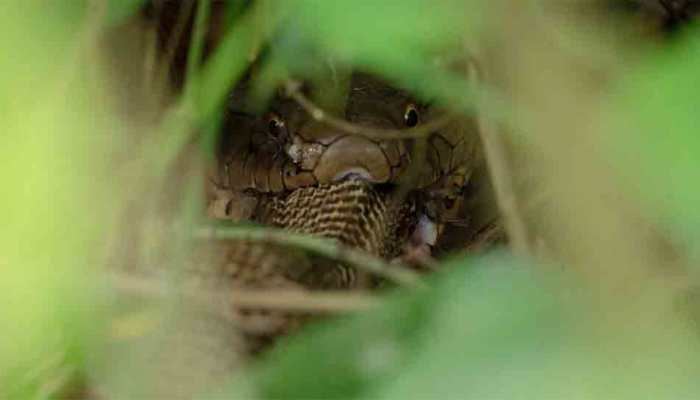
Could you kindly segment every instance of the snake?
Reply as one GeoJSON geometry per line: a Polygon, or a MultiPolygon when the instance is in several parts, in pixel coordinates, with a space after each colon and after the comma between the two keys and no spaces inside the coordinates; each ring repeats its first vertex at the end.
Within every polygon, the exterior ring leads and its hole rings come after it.
{"type": "MultiPolygon", "coordinates": [[[[252,193],[259,197],[282,195],[299,189],[330,185],[349,179],[359,179],[376,187],[389,188],[404,185],[412,191],[421,193],[430,200],[424,204],[423,221],[439,222],[455,214],[460,205],[459,201],[470,174],[478,158],[479,146],[473,121],[463,118],[455,118],[426,136],[424,154],[417,154],[419,147],[414,138],[363,136],[344,131],[315,116],[292,98],[277,95],[272,101],[266,112],[256,115],[244,112],[232,105],[225,120],[214,181],[221,192],[252,193]],[[412,175],[409,167],[421,161],[412,175]]],[[[347,98],[341,118],[357,127],[375,130],[394,131],[407,130],[429,122],[446,113],[444,108],[419,101],[406,90],[399,88],[376,76],[356,71],[351,76],[347,98]]],[[[230,215],[233,208],[229,203],[226,207],[230,215]]]]}
{"type": "MultiPolygon", "coordinates": [[[[434,223],[451,212],[470,173],[477,144],[468,133],[469,124],[457,119],[430,133],[425,139],[425,161],[414,180],[404,183],[419,156],[414,138],[363,137],[339,130],[316,118],[293,99],[277,95],[263,113],[254,113],[233,107],[227,110],[214,170],[210,174],[209,215],[215,218],[238,221],[250,221],[300,234],[321,236],[388,260],[400,257],[407,244],[432,245],[439,234],[434,223]],[[402,185],[409,185],[407,193],[397,189],[402,185]]],[[[225,381],[238,362],[268,350],[282,337],[296,331],[317,316],[305,312],[263,309],[230,302],[243,289],[273,294],[277,290],[303,294],[311,291],[369,289],[377,284],[371,277],[336,261],[311,256],[298,249],[247,240],[206,240],[186,255],[183,282],[195,286],[205,307],[187,300],[178,312],[180,324],[165,326],[155,341],[167,351],[153,355],[153,381],[164,385],[153,389],[158,396],[191,393],[225,381]]],[[[417,101],[410,93],[369,74],[353,73],[342,118],[355,125],[375,129],[406,130],[429,121],[442,112],[439,108],[417,101]]]]}
{"type": "MultiPolygon", "coordinates": [[[[318,118],[295,99],[279,94],[264,112],[253,114],[233,104],[228,110],[217,155],[217,166],[212,181],[224,198],[219,204],[219,217],[252,221],[285,229],[291,232],[325,237],[385,259],[398,258],[407,247],[433,246],[438,239],[440,219],[445,219],[459,207],[459,198],[477,159],[478,145],[468,120],[454,118],[434,131],[428,132],[423,149],[424,157],[419,156],[414,138],[391,135],[360,136],[339,129],[318,118]],[[412,160],[425,159],[412,180],[406,183],[412,160]],[[402,185],[410,186],[406,193],[397,189],[402,185]]],[[[314,290],[366,288],[372,280],[354,269],[335,263],[301,261],[297,255],[287,257],[284,251],[266,251],[253,243],[229,246],[227,260],[218,263],[226,266],[227,274],[236,284],[246,287],[295,287],[314,290]]],[[[371,74],[356,72],[351,76],[342,118],[355,126],[381,132],[401,132],[429,122],[445,113],[445,109],[419,101],[407,91],[371,74]]],[[[313,88],[306,91],[313,96],[313,88]]]]}

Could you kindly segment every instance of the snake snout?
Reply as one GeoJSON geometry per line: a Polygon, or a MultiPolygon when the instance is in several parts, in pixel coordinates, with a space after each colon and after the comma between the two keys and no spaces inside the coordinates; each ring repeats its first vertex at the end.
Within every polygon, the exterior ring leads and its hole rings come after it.
{"type": "Polygon", "coordinates": [[[330,144],[320,157],[314,169],[314,174],[320,183],[326,183],[335,182],[349,178],[354,177],[375,183],[384,183],[390,181],[392,177],[392,170],[391,165],[380,145],[367,138],[356,136],[345,136],[330,144]]]}
{"type": "Polygon", "coordinates": [[[366,169],[362,168],[350,168],[349,170],[341,171],[337,175],[333,177],[332,182],[339,182],[344,180],[355,179],[370,181],[373,181],[372,175],[366,169]]]}

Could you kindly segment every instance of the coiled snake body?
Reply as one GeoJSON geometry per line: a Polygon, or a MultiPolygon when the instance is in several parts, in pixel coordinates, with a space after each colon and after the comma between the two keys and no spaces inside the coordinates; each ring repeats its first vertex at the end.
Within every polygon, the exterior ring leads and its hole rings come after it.
{"type": "MultiPolygon", "coordinates": [[[[392,191],[397,185],[409,190],[403,192],[420,193],[426,201],[416,206],[422,208],[416,215],[416,221],[440,222],[456,212],[461,194],[477,157],[477,137],[469,120],[454,118],[435,131],[428,132],[422,154],[412,138],[355,135],[338,128],[311,114],[294,99],[279,97],[273,100],[267,113],[261,117],[240,112],[234,105],[226,121],[215,181],[219,193],[247,193],[258,201],[275,196],[295,196],[298,200],[310,195],[319,202],[322,192],[314,192],[319,185],[334,185],[348,179],[357,179],[392,191]]],[[[442,115],[440,108],[423,105],[411,97],[406,91],[398,89],[371,75],[356,72],[352,77],[342,118],[360,129],[365,128],[375,131],[399,131],[424,124],[442,115]]],[[[225,217],[234,214],[239,218],[255,219],[246,203],[233,201],[225,204],[219,214],[225,217]]],[[[316,206],[309,206],[315,210],[308,216],[310,225],[314,225],[323,215],[316,206]]],[[[354,247],[356,239],[343,236],[336,238],[354,247]]],[[[319,204],[334,204],[341,198],[337,197],[322,199],[319,204]]],[[[353,214],[352,205],[344,208],[338,203],[338,209],[346,210],[345,218],[353,214]]],[[[279,214],[295,212],[294,205],[279,214]]],[[[263,219],[257,218],[260,223],[271,223],[263,219]]],[[[374,253],[387,257],[392,254],[374,253]]],[[[336,218],[343,213],[336,210],[336,218]]],[[[385,247],[395,248],[396,244],[385,247]]]]}
{"type": "MultiPolygon", "coordinates": [[[[410,138],[353,135],[314,117],[294,99],[279,97],[274,99],[267,113],[260,117],[232,108],[225,123],[217,171],[213,180],[224,199],[215,199],[211,204],[219,204],[218,217],[250,220],[300,233],[323,236],[387,259],[400,256],[406,245],[431,247],[437,239],[439,221],[459,207],[460,196],[476,157],[477,142],[471,125],[463,119],[454,119],[426,137],[425,155],[417,154],[415,141],[410,138]],[[426,161],[412,177],[407,178],[411,162],[422,158],[426,161]],[[396,190],[402,185],[407,186],[407,191],[396,190]]],[[[226,275],[239,285],[250,287],[297,287],[305,289],[340,289],[358,287],[366,288],[371,281],[353,269],[321,262],[301,261],[282,252],[260,251],[260,244],[237,244],[227,249],[226,275]]],[[[430,121],[441,110],[421,105],[406,92],[370,75],[355,72],[352,76],[343,118],[356,126],[385,131],[407,129],[430,121]]]]}
{"type": "MultiPolygon", "coordinates": [[[[336,129],[310,115],[297,102],[284,98],[276,98],[268,113],[261,117],[232,110],[227,117],[216,172],[212,178],[214,189],[209,208],[211,214],[218,218],[253,221],[283,228],[292,232],[323,236],[387,259],[399,256],[405,244],[433,245],[438,234],[434,224],[459,205],[458,200],[473,163],[477,144],[463,120],[455,120],[426,137],[426,162],[410,180],[407,173],[413,161],[422,158],[411,139],[356,136],[336,129]],[[407,185],[408,191],[396,190],[407,185]]],[[[226,317],[196,307],[183,313],[188,325],[165,337],[163,347],[174,340],[184,353],[172,352],[158,359],[164,370],[159,372],[167,385],[157,393],[185,393],[226,379],[231,361],[245,353],[257,353],[277,337],[294,329],[309,317],[305,314],[253,309],[227,304],[227,297],[235,298],[237,289],[256,290],[284,289],[302,293],[312,290],[367,288],[372,281],[352,269],[330,262],[313,259],[300,251],[257,242],[223,240],[205,243],[186,263],[191,270],[186,276],[198,276],[205,293],[224,293],[225,297],[213,297],[207,302],[224,303],[226,317]],[[207,378],[199,382],[177,377],[194,369],[207,378]]],[[[405,129],[430,119],[433,110],[418,103],[406,93],[370,76],[358,73],[353,75],[343,117],[350,123],[375,129],[405,129]]]]}
{"type": "MultiPolygon", "coordinates": [[[[428,247],[435,244],[439,231],[436,224],[459,205],[458,201],[475,159],[477,143],[468,121],[456,118],[427,136],[424,156],[417,154],[415,141],[409,138],[353,135],[314,117],[293,98],[276,97],[266,113],[261,116],[245,113],[233,106],[228,113],[218,154],[218,164],[213,180],[218,194],[212,201],[214,215],[222,218],[254,221],[283,228],[293,232],[323,236],[387,259],[399,256],[407,244],[428,247]],[[411,162],[422,158],[426,161],[409,180],[411,162]],[[404,185],[408,191],[396,190],[404,185]]],[[[370,281],[352,269],[326,263],[302,261],[285,253],[259,250],[261,244],[238,244],[227,247],[225,259],[220,261],[232,283],[245,287],[271,287],[285,286],[309,289],[336,289],[366,287],[370,281]]],[[[352,77],[343,116],[345,120],[360,127],[398,131],[429,122],[441,110],[420,104],[407,93],[367,74],[355,73],[352,77]]]]}

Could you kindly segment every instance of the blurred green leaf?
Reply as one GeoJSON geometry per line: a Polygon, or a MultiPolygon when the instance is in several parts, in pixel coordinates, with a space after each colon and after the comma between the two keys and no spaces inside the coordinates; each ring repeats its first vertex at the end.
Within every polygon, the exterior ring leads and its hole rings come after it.
{"type": "Polygon", "coordinates": [[[4,166],[0,173],[6,188],[0,202],[0,212],[3,216],[3,229],[0,233],[0,271],[0,320],[4,321],[0,349],[0,398],[28,397],[35,398],[55,396],[85,373],[88,355],[99,340],[103,324],[101,313],[103,304],[95,294],[98,261],[104,256],[104,244],[100,239],[113,221],[114,213],[106,211],[112,203],[105,195],[105,171],[96,160],[103,159],[107,145],[116,143],[109,124],[100,86],[82,75],[92,64],[78,62],[82,41],[75,40],[84,12],[80,1],[63,8],[47,5],[11,3],[2,4],[0,17],[5,35],[0,35],[0,49],[7,54],[14,54],[0,68],[0,82],[4,84],[0,99],[4,111],[0,126],[3,133],[0,153],[4,166]]]}
{"type": "Polygon", "coordinates": [[[107,0],[106,24],[109,26],[113,26],[123,22],[130,17],[135,16],[147,0],[107,0]]]}
{"type": "Polygon", "coordinates": [[[479,14],[483,8],[481,4],[470,1],[450,0],[437,3],[429,3],[419,0],[393,0],[381,2],[304,0],[298,0],[297,5],[299,23],[305,33],[324,46],[328,54],[333,53],[360,61],[397,60],[409,55],[425,55],[442,46],[456,45],[463,39],[463,35],[476,32],[478,28],[479,14]]]}
{"type": "MultiPolygon", "coordinates": [[[[302,335],[287,339],[261,364],[255,381],[262,397],[341,398],[417,398],[434,397],[483,398],[695,398],[699,392],[697,359],[700,354],[696,329],[658,311],[674,300],[651,284],[638,292],[650,307],[635,307],[639,299],[595,299],[564,272],[525,264],[503,255],[477,259],[456,259],[444,265],[444,270],[432,277],[429,291],[392,293],[381,309],[308,327],[302,335]]],[[[90,24],[93,9],[84,1],[35,5],[0,1],[0,50],[10,55],[0,67],[0,97],[3,169],[0,174],[7,188],[0,202],[4,230],[0,234],[0,320],[5,321],[0,349],[0,397],[56,397],[69,383],[109,374],[126,387],[149,377],[143,371],[107,362],[97,346],[105,337],[104,297],[94,276],[105,261],[104,248],[123,200],[118,192],[128,192],[133,175],[125,181],[112,163],[124,125],[106,104],[102,77],[91,68],[99,61],[85,57],[98,29],[90,24]]],[[[252,60],[270,45],[253,97],[266,100],[278,80],[301,72],[318,79],[319,64],[331,59],[383,75],[418,94],[467,110],[475,90],[462,75],[435,61],[444,51],[461,58],[464,42],[481,33],[490,2],[451,0],[430,3],[422,0],[354,1],[301,0],[240,2],[227,10],[232,28],[198,75],[190,74],[187,93],[164,120],[160,131],[143,142],[145,161],[129,171],[160,176],[197,130],[203,133],[211,150],[221,108],[232,85],[241,77],[252,60]]],[[[673,49],[652,56],[623,82],[611,110],[617,129],[610,137],[614,165],[622,170],[628,184],[695,240],[700,222],[700,190],[693,183],[700,166],[700,140],[695,132],[695,111],[699,98],[700,41],[689,32],[673,49]]],[[[107,1],[105,24],[118,24],[136,13],[143,0],[107,1]]],[[[566,43],[574,53],[592,61],[590,39],[566,43]]],[[[190,58],[190,72],[203,52],[201,35],[190,58]]],[[[247,382],[242,382],[247,396],[253,393],[247,382]]],[[[153,253],[166,251],[156,244],[153,253]]]]}
{"type": "MultiPolygon", "coordinates": [[[[455,398],[466,399],[559,398],[582,399],[592,398],[635,399],[650,393],[655,398],[680,398],[691,396],[699,390],[692,375],[699,369],[694,364],[699,354],[697,340],[673,323],[641,327],[645,310],[629,311],[614,320],[596,309],[596,301],[563,271],[550,270],[547,275],[505,256],[491,256],[480,259],[458,259],[446,264],[445,270],[433,278],[433,287],[427,292],[393,295],[382,308],[370,314],[318,325],[289,340],[269,355],[258,376],[259,391],[264,398],[455,398]]],[[[610,299],[603,307],[614,309],[619,305],[610,299]]],[[[664,300],[652,294],[651,299],[657,303],[664,300]]]]}
{"type": "Polygon", "coordinates": [[[700,225],[700,187],[694,183],[700,170],[700,136],[697,132],[697,107],[700,102],[700,76],[697,72],[700,68],[700,43],[696,29],[688,32],[674,45],[650,55],[621,84],[620,89],[611,108],[612,117],[603,121],[609,124],[608,129],[620,128],[611,136],[612,146],[615,151],[611,157],[620,168],[631,188],[662,211],[662,215],[685,229],[694,242],[700,225]]]}
{"type": "Polygon", "coordinates": [[[293,72],[315,70],[318,66],[318,61],[326,57],[379,74],[427,98],[437,98],[459,109],[467,109],[473,105],[473,88],[462,75],[438,64],[439,57],[449,51],[463,56],[465,40],[477,35],[483,28],[483,17],[488,8],[486,4],[476,1],[448,1],[433,3],[417,0],[376,2],[297,0],[291,17],[287,19],[273,45],[280,58],[293,72]]]}
{"type": "Polygon", "coordinates": [[[362,398],[386,395],[390,398],[434,397],[439,394],[466,394],[473,384],[484,378],[481,368],[499,368],[499,364],[507,363],[510,354],[523,349],[534,352],[557,351],[557,343],[566,327],[561,326],[560,306],[544,283],[537,279],[533,272],[505,257],[494,257],[477,261],[455,261],[445,266],[445,270],[433,278],[431,290],[412,294],[400,293],[391,297],[383,308],[369,315],[342,320],[312,328],[290,341],[287,347],[270,354],[259,380],[262,394],[267,398],[362,398]],[[455,370],[451,377],[444,374],[450,370],[455,370]],[[459,383],[470,379],[475,381],[470,384],[459,383]]]}

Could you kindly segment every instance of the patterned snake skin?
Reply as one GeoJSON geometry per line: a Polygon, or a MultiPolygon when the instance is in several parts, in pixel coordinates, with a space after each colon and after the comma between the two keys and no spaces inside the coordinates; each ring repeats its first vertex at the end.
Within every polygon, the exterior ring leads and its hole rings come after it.
{"type": "MultiPolygon", "coordinates": [[[[209,211],[212,217],[229,220],[247,220],[297,233],[322,236],[388,260],[400,255],[403,245],[411,240],[426,215],[429,203],[436,203],[440,212],[432,212],[431,218],[452,208],[443,201],[455,199],[468,178],[474,143],[464,134],[465,125],[455,122],[427,139],[427,168],[419,172],[419,182],[399,195],[395,189],[410,161],[411,142],[402,140],[367,140],[337,132],[311,120],[306,113],[287,101],[274,108],[274,117],[254,118],[235,115],[226,125],[235,132],[233,141],[223,145],[214,179],[215,195],[210,198],[209,211]],[[276,124],[271,136],[272,121],[276,124]]],[[[175,325],[165,328],[158,342],[165,351],[154,356],[153,381],[163,385],[135,395],[189,397],[205,388],[224,382],[241,360],[268,348],[280,337],[294,331],[314,316],[303,312],[242,306],[235,301],[237,293],[251,290],[272,296],[281,291],[303,294],[318,290],[367,289],[374,285],[371,277],[335,261],[311,256],[299,250],[257,241],[231,240],[204,240],[185,258],[182,280],[187,287],[195,281],[200,305],[186,300],[175,325]]],[[[384,129],[403,129],[408,110],[430,111],[416,106],[405,93],[363,75],[356,75],[351,86],[345,118],[353,123],[384,129]]]]}
{"type": "MultiPolygon", "coordinates": [[[[411,231],[415,210],[413,199],[395,205],[391,197],[376,190],[368,183],[360,180],[347,180],[339,183],[298,189],[285,196],[276,195],[260,198],[252,219],[296,233],[316,235],[334,239],[347,246],[363,250],[380,257],[391,258],[400,252],[398,244],[404,242],[411,231]]],[[[235,296],[237,290],[280,290],[306,294],[310,291],[367,288],[373,284],[371,277],[335,261],[311,256],[299,250],[261,242],[234,240],[224,240],[213,243],[205,243],[192,266],[198,269],[195,274],[204,274],[204,290],[223,291],[235,296]]],[[[308,314],[230,306],[226,310],[242,338],[241,353],[256,354],[266,349],[280,337],[294,331],[311,318],[308,314]]]]}

